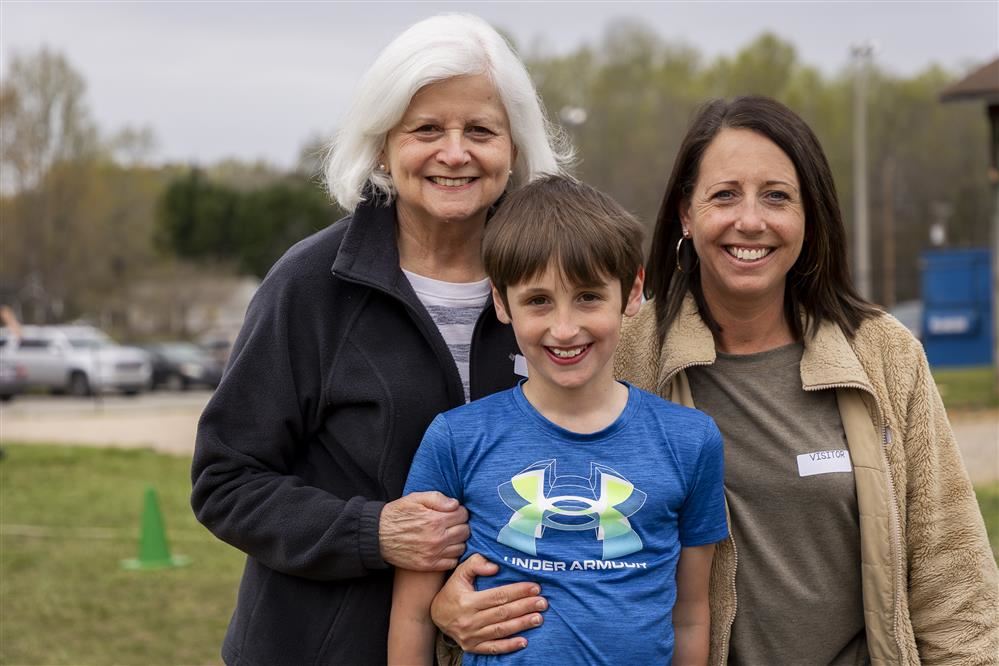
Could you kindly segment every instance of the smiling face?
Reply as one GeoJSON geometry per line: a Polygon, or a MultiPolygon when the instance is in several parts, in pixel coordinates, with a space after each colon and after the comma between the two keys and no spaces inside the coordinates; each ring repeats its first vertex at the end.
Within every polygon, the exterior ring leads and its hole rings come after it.
{"type": "Polygon", "coordinates": [[[484,224],[486,212],[504,191],[515,157],[508,118],[495,87],[485,75],[455,77],[427,85],[414,95],[402,119],[387,135],[382,161],[391,177],[397,193],[397,210],[400,217],[418,224],[473,221],[484,224]]]}
{"type": "Polygon", "coordinates": [[[636,277],[626,301],[623,305],[620,281],[616,278],[606,279],[595,285],[586,286],[572,285],[550,266],[543,275],[507,288],[505,301],[494,287],[493,298],[498,318],[504,323],[512,323],[519,348],[527,360],[529,378],[524,391],[537,396],[549,396],[561,391],[583,389],[603,390],[614,383],[612,358],[619,341],[622,315],[632,316],[637,313],[641,304],[642,272],[636,277]]]}
{"type": "Polygon", "coordinates": [[[752,130],[727,128],[720,131],[704,152],[693,192],[681,208],[681,219],[685,235],[691,238],[698,255],[702,288],[709,305],[716,306],[755,304],[763,306],[783,303],[786,276],[801,252],[805,233],[804,208],[795,167],[788,157],[773,141],[752,130]]]}

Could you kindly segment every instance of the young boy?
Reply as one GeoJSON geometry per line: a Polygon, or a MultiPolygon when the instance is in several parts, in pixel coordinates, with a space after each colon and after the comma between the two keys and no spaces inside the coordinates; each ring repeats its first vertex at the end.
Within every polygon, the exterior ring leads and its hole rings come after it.
{"type": "MultiPolygon", "coordinates": [[[[516,387],[439,415],[431,424],[414,459],[405,492],[437,490],[457,499],[469,510],[471,532],[465,556],[477,551],[500,565],[500,573],[479,585],[492,586],[529,579],[539,583],[550,605],[542,625],[531,631],[528,648],[499,658],[465,654],[465,664],[499,660],[512,664],[661,663],[707,664],[709,634],[708,579],[714,543],[728,536],[722,486],[722,443],[713,421],[702,413],[667,402],[613,378],[613,358],[623,317],[639,312],[644,273],[641,264],[641,226],[612,199],[588,186],[555,176],[540,179],[509,195],[485,231],[483,257],[499,319],[513,325],[529,378],[516,387]]],[[[443,574],[396,570],[389,638],[390,664],[432,664],[435,629],[428,614],[431,602],[443,583],[443,574]]]]}

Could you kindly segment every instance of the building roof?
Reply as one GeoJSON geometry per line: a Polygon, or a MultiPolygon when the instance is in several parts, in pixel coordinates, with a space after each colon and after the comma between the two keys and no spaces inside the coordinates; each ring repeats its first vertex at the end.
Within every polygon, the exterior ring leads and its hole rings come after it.
{"type": "Polygon", "coordinates": [[[999,57],[975,70],[963,79],[945,88],[940,95],[940,101],[946,102],[978,99],[993,103],[999,103],[999,57]]]}

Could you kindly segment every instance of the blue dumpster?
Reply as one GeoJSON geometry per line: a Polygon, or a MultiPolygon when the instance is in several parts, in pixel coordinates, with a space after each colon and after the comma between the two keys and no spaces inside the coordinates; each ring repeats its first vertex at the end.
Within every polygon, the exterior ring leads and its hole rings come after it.
{"type": "Polygon", "coordinates": [[[989,365],[993,363],[993,307],[990,253],[988,249],[929,250],[922,254],[922,296],[924,305],[922,327],[924,346],[931,366],[964,366],[989,365]]]}

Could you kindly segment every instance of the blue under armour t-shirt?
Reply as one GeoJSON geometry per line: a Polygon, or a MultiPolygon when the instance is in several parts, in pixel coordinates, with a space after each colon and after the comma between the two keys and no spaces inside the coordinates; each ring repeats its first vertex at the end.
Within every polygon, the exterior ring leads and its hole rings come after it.
{"type": "Polygon", "coordinates": [[[465,556],[478,552],[501,567],[497,576],[478,578],[479,589],[528,580],[538,582],[550,604],[543,625],[524,634],[530,640],[527,649],[495,658],[466,654],[464,663],[669,663],[673,647],[672,610],[676,597],[675,576],[680,547],[712,544],[728,536],[724,505],[722,439],[713,421],[703,413],[668,402],[630,386],[627,405],[616,421],[600,432],[579,435],[551,423],[533,408],[518,386],[439,415],[430,426],[413,461],[405,492],[436,490],[457,499],[469,510],[471,534],[465,556]]]}

